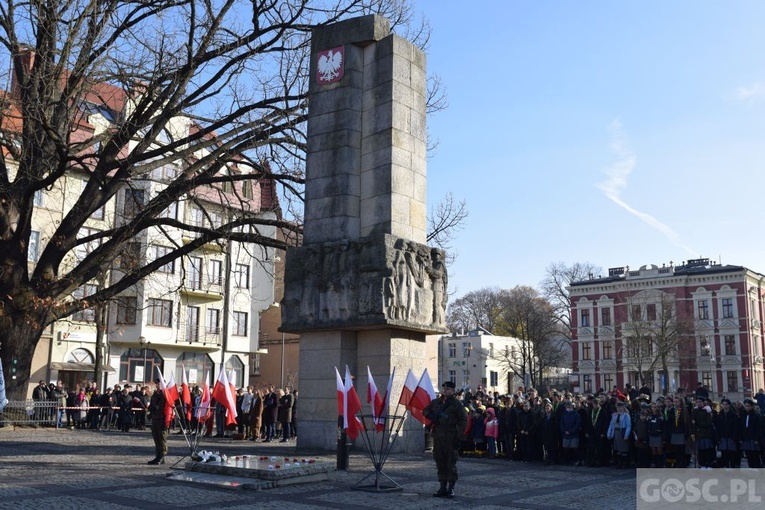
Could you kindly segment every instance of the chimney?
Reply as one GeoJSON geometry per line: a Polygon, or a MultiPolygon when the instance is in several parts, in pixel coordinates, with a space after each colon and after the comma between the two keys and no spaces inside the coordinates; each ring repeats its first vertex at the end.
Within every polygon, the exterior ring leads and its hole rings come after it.
{"type": "Polygon", "coordinates": [[[13,99],[20,99],[21,93],[21,86],[17,71],[21,70],[24,76],[28,75],[34,62],[35,53],[32,47],[27,45],[20,45],[19,48],[18,53],[14,55],[12,61],[10,94],[13,99]]]}

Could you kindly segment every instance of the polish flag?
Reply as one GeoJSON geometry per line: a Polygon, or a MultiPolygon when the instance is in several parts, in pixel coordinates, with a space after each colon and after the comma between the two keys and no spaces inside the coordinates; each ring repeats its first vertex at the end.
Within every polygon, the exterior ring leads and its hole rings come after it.
{"type": "Polygon", "coordinates": [[[186,417],[187,421],[191,421],[192,406],[192,402],[187,376],[184,365],[182,363],[182,375],[181,396],[181,400],[183,404],[186,409],[186,417]]]}
{"type": "Polygon", "coordinates": [[[228,378],[230,390],[235,402],[237,393],[236,389],[235,380],[235,373],[232,369],[228,374],[228,378]]]}
{"type": "Polygon", "coordinates": [[[224,369],[221,368],[218,379],[215,384],[212,393],[212,397],[223,406],[227,409],[226,417],[226,425],[236,424],[236,417],[237,415],[235,399],[231,391],[231,387],[224,369]]]}
{"type": "Polygon", "coordinates": [[[432,381],[428,373],[427,369],[425,369],[413,394],[410,405],[419,412],[419,416],[423,416],[421,420],[413,411],[413,416],[424,423],[425,425],[429,425],[430,421],[422,415],[422,413],[436,396],[432,383],[432,381]]]}
{"type": "Polygon", "coordinates": [[[166,394],[167,405],[172,407],[179,398],[179,394],[177,385],[174,378],[174,374],[172,371],[169,379],[166,384],[165,394],[166,394]]]}
{"type": "Polygon", "coordinates": [[[172,422],[174,415],[174,406],[179,397],[178,389],[174,377],[174,373],[171,372],[171,376],[167,382],[166,387],[164,391],[165,395],[165,407],[164,411],[165,421],[165,426],[169,427],[172,422]]]}
{"type": "Polygon", "coordinates": [[[385,419],[383,416],[383,407],[385,402],[382,395],[379,393],[370,369],[368,365],[367,403],[371,403],[374,427],[376,431],[381,432],[385,426],[385,419]]]}
{"type": "Polygon", "coordinates": [[[355,439],[363,428],[355,414],[361,409],[361,405],[355,390],[350,382],[350,375],[346,366],[346,382],[344,383],[336,367],[335,366],[336,375],[337,393],[338,415],[343,417],[343,428],[351,439],[355,439]],[[349,397],[351,390],[353,394],[349,397]],[[354,412],[354,407],[358,409],[354,412]]]}
{"type": "Polygon", "coordinates": [[[346,425],[348,435],[351,439],[355,439],[358,435],[360,431],[364,430],[364,426],[356,415],[361,411],[361,402],[353,385],[351,375],[347,364],[346,369],[344,387],[344,402],[345,406],[344,421],[344,425],[346,425]]]}
{"type": "Polygon", "coordinates": [[[211,401],[210,388],[205,375],[205,381],[203,389],[203,393],[200,400],[199,405],[195,411],[195,415],[198,421],[204,421],[208,419],[210,415],[211,411],[210,405],[211,401]]]}
{"type": "Polygon", "coordinates": [[[399,399],[399,404],[404,405],[408,410],[410,407],[410,403],[418,384],[418,382],[410,368],[406,377],[406,378],[402,392],[399,399]]]}

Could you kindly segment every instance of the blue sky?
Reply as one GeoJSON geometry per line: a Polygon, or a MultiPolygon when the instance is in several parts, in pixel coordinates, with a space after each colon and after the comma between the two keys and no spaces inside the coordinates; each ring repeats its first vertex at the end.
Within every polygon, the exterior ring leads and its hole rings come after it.
{"type": "Polygon", "coordinates": [[[429,118],[429,133],[441,142],[428,163],[428,198],[430,207],[450,192],[467,203],[470,215],[454,246],[458,258],[450,269],[450,289],[454,298],[487,286],[539,285],[550,262],[591,262],[604,268],[675,262],[704,257],[765,273],[765,88],[765,1],[483,1],[421,0],[414,5],[430,20],[433,32],[428,53],[428,70],[441,76],[448,94],[449,108],[429,118]]]}

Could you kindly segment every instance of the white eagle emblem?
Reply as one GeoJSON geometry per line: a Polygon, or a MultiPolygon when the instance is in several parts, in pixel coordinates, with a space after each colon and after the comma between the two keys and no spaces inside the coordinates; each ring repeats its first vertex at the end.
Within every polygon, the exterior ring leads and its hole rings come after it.
{"type": "Polygon", "coordinates": [[[321,83],[330,83],[341,79],[343,74],[343,60],[344,54],[342,47],[337,47],[329,50],[325,52],[319,53],[317,65],[318,69],[318,81],[321,83]]]}

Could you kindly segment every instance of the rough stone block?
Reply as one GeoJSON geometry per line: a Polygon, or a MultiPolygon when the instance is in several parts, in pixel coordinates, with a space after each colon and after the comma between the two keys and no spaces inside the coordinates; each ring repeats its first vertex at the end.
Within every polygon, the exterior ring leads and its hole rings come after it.
{"type": "Polygon", "coordinates": [[[411,72],[410,70],[411,64],[410,60],[396,56],[394,56],[392,73],[393,81],[400,83],[408,87],[411,86],[411,72]]]}
{"type": "MultiPolygon", "coordinates": [[[[383,149],[388,149],[394,144],[392,128],[390,128],[385,130],[362,137],[361,153],[366,154],[383,149]]],[[[404,149],[408,149],[405,146],[404,149]]]]}
{"type": "MultiPolygon", "coordinates": [[[[356,150],[361,149],[362,135],[359,130],[347,129],[342,129],[336,130],[328,129],[320,134],[313,134],[308,136],[308,151],[315,152],[327,151],[345,147],[350,147],[356,150]]],[[[330,122],[328,125],[332,125],[330,122]]]]}
{"type": "Polygon", "coordinates": [[[417,91],[421,94],[426,95],[427,85],[427,78],[425,70],[416,66],[417,65],[411,65],[410,70],[410,81],[409,86],[415,91],[417,91]]]}
{"type": "MultiPolygon", "coordinates": [[[[361,165],[361,155],[359,150],[354,147],[339,147],[334,149],[317,152],[308,152],[306,160],[306,175],[310,178],[320,178],[345,173],[358,173],[361,165]]],[[[315,194],[313,190],[306,188],[306,197],[313,197],[315,194]]]]}
{"type": "Polygon", "coordinates": [[[374,107],[364,112],[362,117],[363,119],[361,132],[363,137],[369,136],[375,133],[389,129],[394,122],[393,115],[393,104],[389,102],[374,107]]]}
{"type": "Polygon", "coordinates": [[[312,36],[312,53],[344,44],[354,44],[362,46],[374,41],[378,41],[389,36],[390,32],[390,21],[383,17],[378,15],[369,15],[349,19],[314,29],[312,36]]]}
{"type": "Polygon", "coordinates": [[[346,173],[327,177],[307,180],[306,185],[311,187],[316,192],[316,196],[330,197],[331,196],[348,196],[350,200],[354,197],[358,198],[360,195],[360,176],[356,174],[350,174],[346,173]]]}
{"type": "Polygon", "coordinates": [[[372,170],[362,172],[360,176],[360,198],[363,199],[380,196],[388,196],[391,192],[391,184],[392,174],[388,170],[389,164],[382,164],[372,170]]]}
{"type": "Polygon", "coordinates": [[[426,116],[424,112],[418,112],[415,110],[409,110],[410,114],[410,131],[413,137],[421,142],[425,143],[427,139],[426,116]]]}
{"type": "Polygon", "coordinates": [[[309,118],[337,110],[354,110],[360,112],[363,106],[363,90],[345,87],[340,89],[326,89],[322,88],[311,94],[311,104],[309,118]]]}
{"type": "MultiPolygon", "coordinates": [[[[352,109],[339,109],[319,115],[311,115],[309,123],[308,137],[315,137],[328,134],[349,132],[353,133],[361,131],[362,123],[362,116],[360,111],[352,109]]],[[[316,150],[324,150],[323,146],[316,150]]]]}
{"type": "Polygon", "coordinates": [[[411,133],[410,109],[401,103],[391,102],[392,110],[392,122],[390,125],[393,129],[411,133]]]}
{"type": "Polygon", "coordinates": [[[405,85],[397,81],[391,82],[392,96],[392,100],[396,103],[400,104],[409,108],[415,108],[415,99],[414,101],[415,94],[413,89],[409,85],[405,85]]]}
{"type": "MultiPolygon", "coordinates": [[[[378,105],[391,101],[393,98],[393,88],[390,86],[395,82],[388,82],[376,85],[372,87],[368,88],[365,87],[362,94],[362,104],[364,109],[367,110],[371,109],[378,105]]],[[[403,88],[401,84],[396,84],[399,88],[403,88]]],[[[410,101],[414,101],[413,96],[410,101]]]]}
{"type": "MultiPolygon", "coordinates": [[[[408,196],[395,193],[391,195],[391,221],[398,222],[406,225],[410,225],[410,202],[411,198],[408,196]]],[[[398,232],[392,232],[393,235],[398,235],[398,232]]]]}
{"type": "MultiPolygon", "coordinates": [[[[408,167],[404,167],[393,164],[391,167],[391,172],[392,176],[391,181],[391,193],[401,195],[412,198],[414,197],[414,175],[408,167]]],[[[398,151],[403,153],[405,151],[398,151]]]]}

